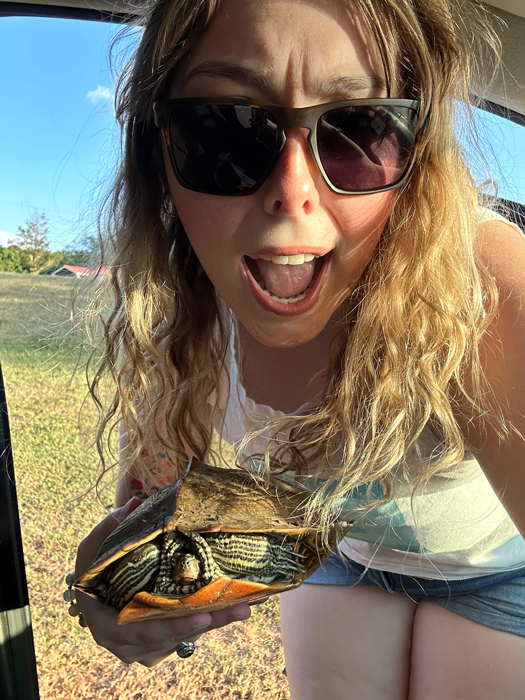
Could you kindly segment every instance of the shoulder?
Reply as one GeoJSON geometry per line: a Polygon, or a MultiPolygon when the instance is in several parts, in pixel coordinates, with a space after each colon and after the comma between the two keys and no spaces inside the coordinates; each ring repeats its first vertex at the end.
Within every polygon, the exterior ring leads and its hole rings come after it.
{"type": "Polygon", "coordinates": [[[501,311],[505,311],[512,304],[519,305],[519,301],[524,301],[525,285],[525,236],[516,225],[499,218],[492,218],[481,221],[477,228],[475,242],[475,252],[478,258],[494,279],[500,292],[501,300],[501,311]]]}
{"type": "Polygon", "coordinates": [[[499,293],[499,302],[498,311],[484,340],[483,357],[487,374],[501,379],[505,374],[505,384],[512,383],[521,378],[521,385],[525,385],[525,236],[516,226],[501,220],[488,220],[481,223],[478,227],[475,244],[475,251],[478,259],[485,267],[496,283],[499,293]]]}
{"type": "MultiPolygon", "coordinates": [[[[507,418],[514,417],[520,412],[525,415],[525,394],[521,387],[525,386],[525,237],[514,225],[498,219],[483,221],[478,227],[475,243],[475,254],[478,261],[485,268],[496,284],[499,292],[498,310],[489,327],[483,336],[479,348],[479,357],[485,377],[490,386],[492,397],[507,418]]],[[[468,444],[482,450],[479,457],[483,457],[483,450],[498,449],[499,439],[469,415],[462,410],[456,417],[468,444]]],[[[468,369],[463,378],[470,385],[468,369]]]]}
{"type": "Polygon", "coordinates": [[[475,243],[475,252],[478,260],[486,269],[496,283],[499,293],[498,311],[484,338],[481,350],[486,374],[494,391],[502,381],[507,389],[521,379],[520,385],[525,385],[525,235],[514,225],[502,220],[495,219],[483,221],[478,227],[475,243]]]}

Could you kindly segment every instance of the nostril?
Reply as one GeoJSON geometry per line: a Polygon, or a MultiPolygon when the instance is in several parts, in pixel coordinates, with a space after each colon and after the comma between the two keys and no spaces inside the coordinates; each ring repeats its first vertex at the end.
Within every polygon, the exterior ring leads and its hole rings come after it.
{"type": "Polygon", "coordinates": [[[315,211],[319,201],[319,196],[316,166],[309,153],[305,152],[302,144],[296,139],[289,139],[281,152],[267,183],[265,190],[265,207],[267,212],[273,215],[310,215],[315,211]]]}

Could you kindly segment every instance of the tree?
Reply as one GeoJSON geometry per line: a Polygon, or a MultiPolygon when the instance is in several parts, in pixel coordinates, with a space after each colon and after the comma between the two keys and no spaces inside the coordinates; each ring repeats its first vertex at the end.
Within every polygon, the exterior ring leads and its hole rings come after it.
{"type": "Polygon", "coordinates": [[[25,272],[19,250],[13,247],[8,247],[0,246],[0,272],[14,272],[18,273],[25,272]]]}
{"type": "Polygon", "coordinates": [[[63,250],[59,251],[52,267],[47,268],[43,274],[51,274],[64,265],[72,265],[93,268],[97,269],[100,263],[101,255],[99,241],[97,236],[86,234],[82,238],[78,239],[63,250]]]}
{"type": "Polygon", "coordinates": [[[71,255],[78,261],[76,264],[84,264],[92,267],[96,267],[100,264],[101,254],[99,239],[96,235],[86,234],[78,242],[78,247],[70,246],[66,249],[67,253],[71,255]]]}
{"type": "Polygon", "coordinates": [[[47,217],[43,214],[36,214],[30,219],[26,220],[26,227],[19,226],[18,231],[15,238],[7,242],[12,246],[15,246],[20,249],[22,257],[30,273],[35,274],[52,265],[57,257],[56,253],[51,252],[48,237],[49,231],[47,217]]]}

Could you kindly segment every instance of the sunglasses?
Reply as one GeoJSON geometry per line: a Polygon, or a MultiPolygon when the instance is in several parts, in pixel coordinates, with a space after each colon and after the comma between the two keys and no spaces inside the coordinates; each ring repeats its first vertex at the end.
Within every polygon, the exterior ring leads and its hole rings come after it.
{"type": "Polygon", "coordinates": [[[381,192],[398,187],[407,179],[414,160],[419,104],[416,100],[398,99],[357,99],[299,108],[289,108],[272,105],[257,105],[242,99],[222,99],[216,103],[200,98],[157,100],[153,105],[155,124],[162,132],[176,178],[184,188],[207,194],[235,196],[252,194],[262,185],[272,170],[286,141],[285,130],[294,127],[307,128],[309,132],[307,140],[313,157],[326,184],[335,193],[353,195],[381,192]]]}

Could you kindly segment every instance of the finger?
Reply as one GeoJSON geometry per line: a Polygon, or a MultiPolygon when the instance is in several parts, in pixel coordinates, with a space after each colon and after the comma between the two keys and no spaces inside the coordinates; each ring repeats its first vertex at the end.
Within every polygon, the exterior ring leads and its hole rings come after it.
{"type": "MultiPolygon", "coordinates": [[[[252,613],[248,604],[240,604],[230,608],[220,611],[211,614],[212,620],[211,624],[204,632],[210,629],[217,629],[232,623],[248,619],[252,613]]],[[[148,654],[136,660],[141,664],[147,667],[152,667],[173,657],[176,661],[176,652],[177,644],[174,648],[164,652],[159,652],[150,648],[148,650],[148,654]]],[[[183,641],[191,641],[195,642],[201,635],[194,637],[185,637],[183,641]]],[[[179,618],[182,620],[188,620],[191,618],[179,618]]],[[[196,618],[198,616],[191,616],[196,618]]]]}
{"type": "Polygon", "coordinates": [[[238,604],[238,605],[215,612],[211,615],[213,619],[210,629],[217,629],[232,623],[247,620],[251,615],[251,607],[247,604],[238,604]]]}
{"type": "Polygon", "coordinates": [[[143,646],[150,650],[156,650],[160,648],[165,651],[175,648],[182,641],[187,641],[208,631],[213,628],[211,616],[207,613],[188,616],[179,618],[163,620],[148,620],[127,625],[125,629],[131,631],[132,636],[130,642],[139,646],[143,646]]]}
{"type": "MultiPolygon", "coordinates": [[[[219,628],[231,623],[246,620],[251,616],[250,607],[246,604],[240,604],[229,608],[211,613],[197,613],[182,617],[134,622],[123,626],[119,625],[113,633],[120,639],[125,628],[126,643],[152,648],[159,644],[167,648],[171,644],[190,639],[193,635],[202,634],[210,630],[219,628]]],[[[91,603],[98,604],[93,599],[91,603]]]]}
{"type": "MultiPolygon", "coordinates": [[[[170,660],[180,662],[182,659],[178,655],[176,646],[165,653],[155,654],[148,655],[138,660],[138,663],[149,668],[150,668],[162,662],[170,660]]],[[[194,638],[185,640],[194,642],[198,640],[199,636],[194,638]]]]}
{"type": "Polygon", "coordinates": [[[114,628],[119,628],[118,623],[118,611],[94,599],[80,591],[76,589],[76,606],[83,617],[94,639],[101,645],[107,647],[106,641],[109,642],[114,628]]]}
{"type": "Polygon", "coordinates": [[[124,626],[118,624],[118,612],[111,608],[79,592],[77,603],[86,621],[95,640],[99,645],[112,649],[117,646],[129,646],[144,647],[148,650],[167,650],[177,645],[180,641],[188,639],[211,628],[212,620],[211,616],[207,613],[178,618],[134,622],[124,626]]]}
{"type": "Polygon", "coordinates": [[[147,667],[152,667],[173,655],[181,641],[196,641],[203,633],[249,617],[251,613],[249,605],[243,604],[211,614],[203,613],[172,619],[137,622],[124,626],[118,625],[117,611],[79,592],[77,601],[95,641],[126,663],[138,662],[147,667]]]}
{"type": "Polygon", "coordinates": [[[236,622],[248,619],[251,614],[250,606],[244,604],[240,604],[233,607],[212,613],[200,613],[182,617],[163,620],[147,620],[143,622],[135,622],[125,626],[126,631],[130,631],[131,637],[127,635],[126,642],[153,649],[157,645],[163,645],[164,650],[185,640],[191,640],[193,635],[199,635],[211,630],[236,622]]]}
{"type": "Polygon", "coordinates": [[[147,662],[143,665],[155,665],[168,656],[172,655],[181,641],[195,641],[200,637],[201,633],[211,629],[211,616],[207,614],[200,614],[177,619],[137,622],[124,626],[118,625],[117,611],[79,592],[77,602],[87,623],[94,640],[126,663],[147,662]]]}
{"type": "Polygon", "coordinates": [[[116,653],[119,658],[126,663],[139,663],[147,667],[152,667],[171,658],[174,660],[181,660],[178,656],[177,651],[182,641],[191,642],[196,643],[201,635],[195,635],[197,636],[187,637],[183,640],[172,640],[171,643],[165,643],[156,647],[147,647],[125,646],[120,648],[116,653]]]}
{"type": "Polygon", "coordinates": [[[101,545],[104,541],[128,515],[142,503],[142,499],[136,496],[131,499],[123,506],[114,510],[103,520],[83,539],[78,548],[75,569],[75,574],[76,578],[83,574],[89,567],[94,560],[99,550],[101,545]]]}
{"type": "Polygon", "coordinates": [[[265,598],[251,603],[249,603],[247,604],[251,607],[264,604],[270,598],[268,597],[265,598]]]}
{"type": "Polygon", "coordinates": [[[205,632],[210,629],[210,624],[203,626],[204,619],[198,624],[193,624],[190,617],[184,619],[176,626],[162,623],[162,621],[146,621],[142,623],[134,623],[114,630],[104,627],[99,630],[95,627],[93,634],[96,642],[110,651],[127,664],[137,662],[150,667],[173,655],[182,642],[196,642],[202,634],[195,631],[205,632]]]}

